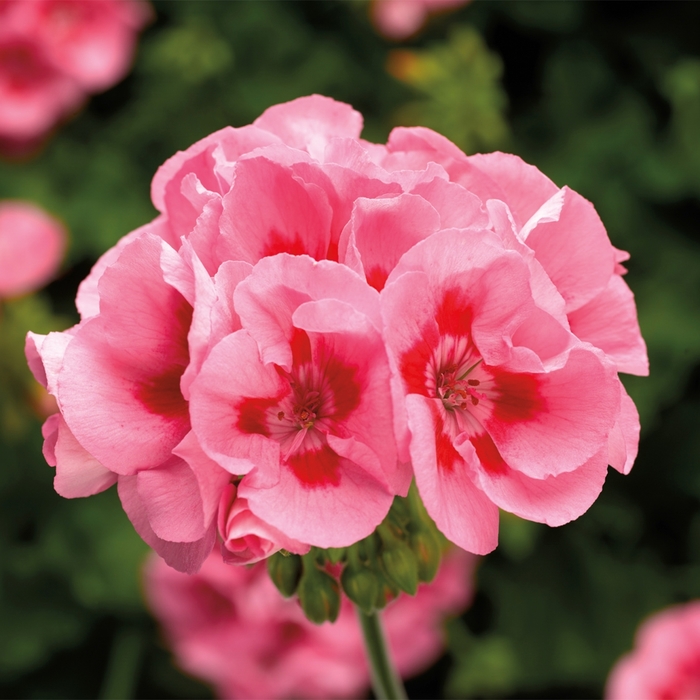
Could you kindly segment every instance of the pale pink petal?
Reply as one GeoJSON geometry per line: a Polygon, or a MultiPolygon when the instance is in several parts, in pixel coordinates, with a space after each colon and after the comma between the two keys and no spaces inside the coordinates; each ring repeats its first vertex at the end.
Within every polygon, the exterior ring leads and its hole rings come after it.
{"type": "Polygon", "coordinates": [[[488,228],[489,218],[482,202],[477,196],[458,184],[438,176],[427,182],[420,182],[410,189],[411,193],[422,197],[436,208],[441,218],[440,228],[444,229],[453,228],[472,228],[481,230],[488,228]]]}
{"type": "Polygon", "coordinates": [[[57,493],[66,498],[86,497],[104,491],[117,481],[117,475],[104,467],[78,443],[59,413],[48,418],[41,431],[45,439],[44,456],[49,464],[56,467],[56,475],[54,479],[54,487],[57,493]]]}
{"type": "Polygon", "coordinates": [[[74,336],[77,329],[77,326],[64,332],[52,332],[47,335],[40,335],[28,331],[25,343],[25,353],[29,367],[37,381],[41,384],[53,395],[57,395],[57,377],[62,365],[66,348],[74,336]]]}
{"type": "Polygon", "coordinates": [[[157,236],[161,234],[163,227],[163,217],[158,217],[153,221],[131,232],[119,240],[116,245],[106,251],[97,261],[86,278],[80,283],[76,298],[76,306],[82,319],[98,315],[100,310],[98,284],[105,270],[112,266],[119,258],[125,247],[138,238],[147,233],[151,233],[157,236]]]}
{"type": "Polygon", "coordinates": [[[66,231],[62,224],[38,207],[26,202],[14,201],[0,202],[0,297],[18,296],[39,289],[54,277],[61,263],[66,248],[66,231]]]}
{"type": "Polygon", "coordinates": [[[181,458],[188,464],[195,476],[202,504],[204,522],[208,524],[216,517],[222,492],[231,479],[231,475],[205,454],[200,445],[193,431],[190,431],[173,450],[173,454],[181,458]]]}
{"type": "Polygon", "coordinates": [[[535,252],[537,258],[565,300],[568,313],[580,308],[606,288],[614,271],[616,254],[601,221],[592,204],[576,193],[566,187],[552,196],[524,227],[528,232],[525,241],[535,252]]]}
{"type": "Polygon", "coordinates": [[[488,200],[486,206],[493,229],[498,234],[506,248],[517,251],[527,263],[530,271],[530,285],[535,303],[560,323],[563,327],[568,329],[569,323],[566,313],[565,301],[549,277],[531,249],[520,240],[515,222],[509,209],[505,203],[499,200],[488,200]]]}
{"type": "Polygon", "coordinates": [[[477,554],[486,554],[494,549],[498,542],[498,509],[473,482],[471,474],[476,464],[467,464],[454,448],[450,439],[444,432],[435,401],[421,396],[411,395],[406,398],[409,426],[412,436],[410,449],[417,485],[426,509],[440,530],[448,539],[467,551],[477,554]]]}
{"type": "Polygon", "coordinates": [[[621,399],[620,412],[610,435],[609,446],[608,463],[618,471],[625,474],[629,473],[637,456],[640,430],[639,416],[636,407],[620,382],[621,399]]]}
{"type": "Polygon", "coordinates": [[[618,371],[644,376],[648,376],[649,368],[646,347],[639,328],[633,294],[623,279],[614,273],[605,289],[585,305],[569,314],[569,320],[572,332],[580,338],[601,349],[616,362],[618,371]]]}
{"type": "Polygon", "coordinates": [[[184,573],[191,574],[196,573],[212,550],[216,541],[216,525],[213,521],[203,538],[193,542],[173,542],[161,539],[153,531],[149,523],[145,505],[138,494],[136,474],[131,476],[120,476],[118,482],[118,491],[122,506],[137,532],[148,545],[154,549],[159,556],[163,558],[168,565],[184,573]]]}
{"type": "Polygon", "coordinates": [[[176,456],[172,457],[159,466],[138,472],[136,483],[137,492],[144,505],[147,519],[156,536],[174,542],[193,542],[203,537],[210,523],[205,521],[203,506],[198,481],[191,467],[183,460],[176,456]]]}
{"type": "Polygon", "coordinates": [[[339,137],[359,138],[363,125],[363,119],[361,114],[348,105],[320,95],[312,95],[268,108],[253,124],[276,135],[288,146],[306,151],[319,161],[322,157],[327,144],[332,138],[339,137]]]}
{"type": "Polygon", "coordinates": [[[468,160],[493,182],[497,183],[500,191],[496,190],[486,199],[499,199],[505,202],[512,212],[517,225],[522,228],[542,204],[558,192],[557,186],[536,167],[524,162],[519,156],[498,152],[469,156],[468,160]]]}
{"type": "Polygon", "coordinates": [[[190,363],[182,376],[181,385],[184,397],[189,398],[189,387],[199,372],[202,364],[212,348],[227,335],[241,328],[240,320],[233,307],[233,294],[238,284],[250,274],[252,266],[246,262],[228,261],[222,264],[213,281],[199,264],[195,262],[196,284],[193,318],[188,338],[190,357],[190,363]]]}
{"type": "Polygon", "coordinates": [[[279,143],[279,139],[273,135],[252,125],[240,128],[226,127],[200,140],[184,151],[180,151],[166,161],[157,171],[152,183],[151,195],[154,205],[160,212],[171,216],[178,215],[182,217],[181,223],[174,227],[187,233],[190,229],[190,224],[196,221],[198,214],[181,194],[182,181],[190,173],[195,174],[204,187],[210,191],[223,194],[228,190],[228,186],[223,189],[217,173],[217,163],[214,153],[219,148],[229,161],[235,161],[242,155],[259,147],[279,143]],[[185,210],[178,214],[180,207],[185,210]]]}

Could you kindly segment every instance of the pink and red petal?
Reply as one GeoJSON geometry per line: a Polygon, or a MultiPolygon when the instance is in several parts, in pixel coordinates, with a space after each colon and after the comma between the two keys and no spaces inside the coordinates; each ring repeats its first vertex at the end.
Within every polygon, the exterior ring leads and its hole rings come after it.
{"type": "Polygon", "coordinates": [[[285,252],[296,255],[306,254],[318,260],[326,258],[330,241],[332,213],[324,191],[318,185],[303,182],[288,168],[262,157],[240,160],[235,169],[236,176],[233,186],[223,199],[223,211],[220,222],[221,232],[216,244],[216,253],[219,260],[241,260],[254,264],[263,257],[285,252]]]}
{"type": "Polygon", "coordinates": [[[59,376],[57,397],[65,418],[79,442],[104,465],[118,473],[129,473],[161,464],[189,429],[188,407],[180,391],[180,378],[189,361],[187,341],[192,309],[180,293],[164,281],[160,263],[162,240],[146,234],[125,247],[117,262],[105,271],[99,282],[100,315],[89,319],[80,326],[66,351],[59,376]],[[129,432],[130,439],[125,441],[122,436],[129,432]]]}
{"type": "Polygon", "coordinates": [[[492,502],[502,509],[525,519],[558,527],[577,518],[588,510],[601,492],[607,473],[607,449],[603,449],[578,468],[572,471],[537,479],[510,468],[502,459],[489,435],[484,433],[461,441],[457,449],[466,460],[471,462],[475,455],[481,466],[475,473],[475,481],[492,502]]]}
{"type": "Polygon", "coordinates": [[[320,547],[337,547],[348,546],[369,535],[387,514],[394,497],[384,484],[373,476],[362,466],[340,456],[327,444],[318,449],[308,450],[296,456],[281,468],[279,481],[270,487],[258,479],[260,469],[252,470],[239,485],[239,494],[246,499],[253,513],[293,539],[320,547]]]}
{"type": "Polygon", "coordinates": [[[498,509],[474,483],[473,474],[477,467],[476,460],[470,464],[455,450],[451,438],[446,432],[438,402],[424,397],[412,395],[406,398],[409,425],[412,436],[410,450],[417,486],[426,509],[440,530],[448,539],[467,551],[477,554],[487,554],[498,545],[498,509]]]}
{"type": "Polygon", "coordinates": [[[544,373],[513,373],[494,368],[484,369],[493,376],[493,412],[483,423],[507,464],[533,478],[540,478],[574,470],[593,457],[607,441],[620,409],[619,381],[612,365],[603,361],[594,352],[577,348],[571,351],[564,367],[544,373]]]}

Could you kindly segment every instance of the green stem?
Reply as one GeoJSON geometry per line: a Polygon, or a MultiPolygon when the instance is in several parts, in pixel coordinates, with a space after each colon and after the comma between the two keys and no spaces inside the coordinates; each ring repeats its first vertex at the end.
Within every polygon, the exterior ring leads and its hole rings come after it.
{"type": "Polygon", "coordinates": [[[406,700],[407,696],[400,678],[393,666],[388,651],[380,618],[377,611],[368,614],[356,607],[364,638],[366,651],[370,664],[373,690],[377,700],[406,700]]]}

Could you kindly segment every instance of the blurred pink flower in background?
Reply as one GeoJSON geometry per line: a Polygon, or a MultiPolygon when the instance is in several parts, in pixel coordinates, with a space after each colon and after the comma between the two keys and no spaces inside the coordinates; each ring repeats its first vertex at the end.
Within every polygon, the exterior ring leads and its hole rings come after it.
{"type": "Polygon", "coordinates": [[[8,154],[19,154],[30,149],[62,118],[80,106],[87,94],[104,90],[122,79],[128,70],[132,59],[137,34],[151,17],[151,6],[139,0],[4,0],[0,6],[0,148],[8,154]]]}
{"type": "Polygon", "coordinates": [[[687,700],[700,697],[700,600],[669,608],[651,617],[641,625],[636,635],[634,650],[617,662],[608,679],[605,696],[609,700],[687,700]]]}
{"type": "Polygon", "coordinates": [[[429,14],[456,7],[466,4],[470,0],[374,0],[371,9],[371,17],[376,28],[386,37],[393,40],[401,40],[409,37],[418,31],[426,21],[429,14]]]}
{"type": "MultiPolygon", "coordinates": [[[[352,604],[344,597],[337,623],[317,626],[307,620],[295,599],[283,599],[268,576],[265,566],[243,567],[226,565],[216,553],[209,557],[198,574],[190,576],[175,571],[154,555],[148,563],[145,577],[146,593],[151,609],[160,621],[181,668],[213,684],[221,698],[337,698],[362,696],[369,689],[370,679],[360,628],[352,604]]],[[[477,557],[454,548],[445,556],[441,569],[432,584],[421,586],[415,597],[403,595],[386,609],[383,615],[389,646],[399,673],[404,677],[414,675],[424,670],[438,658],[444,647],[443,622],[447,616],[459,614],[469,604],[473,592],[471,580],[477,557]]]]}
{"type": "Polygon", "coordinates": [[[62,224],[37,207],[29,203],[17,201],[0,201],[0,298],[18,296],[39,289],[54,276],[62,260],[66,244],[66,232],[62,224]]]}

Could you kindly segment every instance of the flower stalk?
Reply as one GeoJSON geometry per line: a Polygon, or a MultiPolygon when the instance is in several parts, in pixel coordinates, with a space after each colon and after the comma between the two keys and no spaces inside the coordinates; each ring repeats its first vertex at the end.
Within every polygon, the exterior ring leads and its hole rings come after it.
{"type": "Polygon", "coordinates": [[[406,700],[407,696],[400,677],[394,667],[389,654],[381,621],[378,610],[367,614],[360,607],[355,606],[362,630],[367,655],[370,665],[373,691],[377,700],[406,700]]]}

